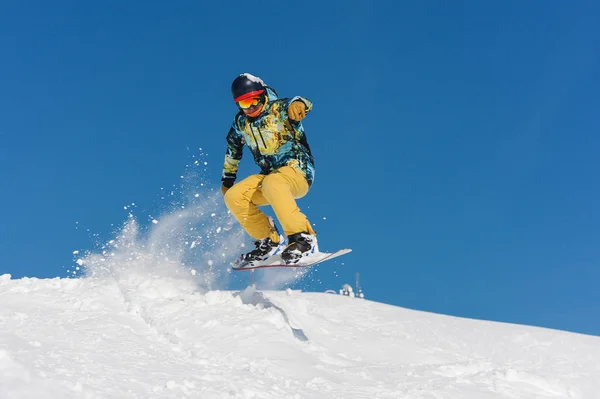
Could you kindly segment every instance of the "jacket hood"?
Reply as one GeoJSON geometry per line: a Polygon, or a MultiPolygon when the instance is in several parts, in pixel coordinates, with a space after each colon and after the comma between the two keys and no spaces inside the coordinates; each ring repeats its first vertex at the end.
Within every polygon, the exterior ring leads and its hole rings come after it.
{"type": "Polygon", "coordinates": [[[269,102],[276,100],[279,98],[276,91],[272,88],[268,86],[266,86],[266,90],[269,102]]]}

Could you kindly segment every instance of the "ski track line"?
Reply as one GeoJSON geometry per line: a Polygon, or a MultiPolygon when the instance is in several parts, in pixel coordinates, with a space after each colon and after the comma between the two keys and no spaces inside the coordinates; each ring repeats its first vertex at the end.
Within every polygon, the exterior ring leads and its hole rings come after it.
{"type": "MultiPolygon", "coordinates": [[[[219,348],[211,348],[210,343],[204,343],[198,340],[202,335],[199,330],[221,328],[228,322],[226,315],[225,320],[207,315],[212,309],[224,304],[228,307],[250,309],[252,319],[249,325],[241,329],[237,327],[237,333],[243,335],[252,335],[255,323],[269,323],[282,332],[288,331],[293,341],[305,343],[307,339],[302,330],[292,327],[285,311],[270,301],[263,293],[241,291],[236,293],[228,292],[210,291],[204,294],[198,293],[180,293],[166,298],[147,291],[144,287],[118,282],[124,305],[128,312],[141,319],[160,341],[168,344],[174,352],[178,354],[182,361],[189,362],[197,379],[226,392],[228,396],[218,397],[245,398],[292,398],[296,395],[290,396],[290,388],[297,386],[298,390],[318,390],[320,384],[312,383],[303,384],[288,377],[282,377],[267,354],[258,358],[241,356],[230,350],[225,354],[219,352],[219,348]],[[223,375],[239,373],[261,376],[259,379],[231,382],[223,375]],[[200,318],[209,319],[198,322],[199,319],[193,321],[194,331],[189,331],[190,321],[194,313],[200,318]],[[183,327],[188,331],[179,331],[176,324],[179,319],[187,319],[183,327]],[[254,391],[255,387],[266,385],[268,380],[270,386],[254,391]],[[195,332],[200,333],[197,338],[189,335],[195,332]]],[[[318,393],[302,397],[319,397],[318,393]]]]}

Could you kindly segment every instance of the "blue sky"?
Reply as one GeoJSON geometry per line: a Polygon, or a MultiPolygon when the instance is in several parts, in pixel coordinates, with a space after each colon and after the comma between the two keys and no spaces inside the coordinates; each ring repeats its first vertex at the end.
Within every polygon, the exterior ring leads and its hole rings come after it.
{"type": "MultiPolygon", "coordinates": [[[[156,213],[162,188],[177,184],[193,152],[202,147],[211,173],[203,177],[214,190],[219,187],[226,134],[236,110],[230,96],[230,83],[241,71],[257,74],[284,96],[303,95],[314,101],[314,109],[304,123],[318,169],[312,192],[298,203],[316,226],[322,249],[354,248],[342,265],[320,266],[318,283],[302,281],[298,286],[311,290],[337,289],[359,272],[367,298],[400,306],[460,316],[527,324],[600,335],[600,291],[596,288],[600,277],[600,122],[597,116],[600,108],[600,6],[594,2],[451,2],[350,1],[343,4],[309,0],[301,2],[130,2],[3,2],[0,8],[0,163],[2,220],[0,273],[34,277],[64,276],[73,259],[72,250],[91,248],[91,233],[107,238],[126,217],[123,206],[135,201],[141,212],[156,213]]],[[[250,174],[256,170],[247,151],[242,169],[250,174]]]]}

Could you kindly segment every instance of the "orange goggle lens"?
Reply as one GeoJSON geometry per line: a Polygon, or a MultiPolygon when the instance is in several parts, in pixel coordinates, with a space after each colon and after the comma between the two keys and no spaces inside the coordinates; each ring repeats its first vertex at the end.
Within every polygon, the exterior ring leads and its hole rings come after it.
{"type": "Polygon", "coordinates": [[[257,105],[261,103],[261,98],[262,97],[258,96],[256,97],[252,97],[238,101],[238,104],[240,108],[245,109],[250,108],[257,105]]]}

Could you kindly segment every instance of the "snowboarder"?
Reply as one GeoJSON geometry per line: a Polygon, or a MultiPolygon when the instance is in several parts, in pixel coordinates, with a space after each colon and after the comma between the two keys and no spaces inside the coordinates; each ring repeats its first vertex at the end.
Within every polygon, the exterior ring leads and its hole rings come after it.
{"type": "Polygon", "coordinates": [[[286,263],[296,263],[304,256],[318,250],[316,234],[307,218],[297,206],[296,199],[303,197],[307,194],[313,182],[315,170],[313,157],[301,122],[312,109],[312,102],[301,96],[279,99],[276,92],[259,78],[248,73],[242,73],[232,83],[232,96],[239,110],[227,135],[227,146],[222,177],[222,190],[226,205],[243,228],[254,240],[256,248],[240,257],[239,262],[246,263],[263,260],[279,253],[286,263]],[[244,145],[248,145],[256,164],[261,168],[260,172],[235,183],[244,145]],[[267,205],[271,206],[284,231],[285,237],[280,234],[273,220],[257,207],[267,205]]]}

